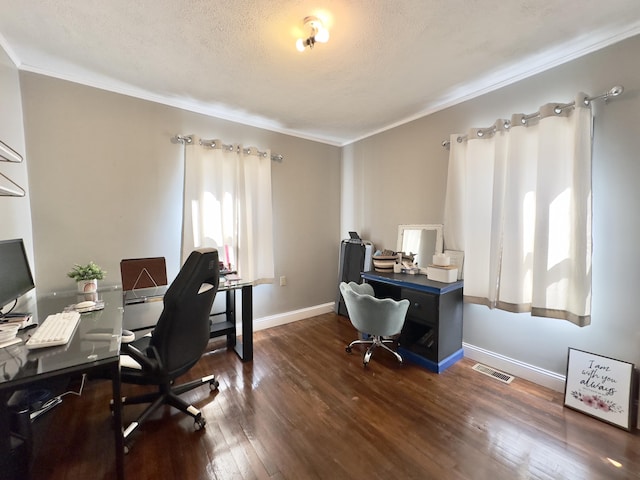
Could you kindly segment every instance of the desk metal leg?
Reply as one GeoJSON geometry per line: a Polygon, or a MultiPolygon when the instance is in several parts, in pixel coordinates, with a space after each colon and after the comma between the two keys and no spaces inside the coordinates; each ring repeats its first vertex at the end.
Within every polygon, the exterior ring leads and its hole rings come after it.
{"type": "Polygon", "coordinates": [[[11,450],[10,427],[10,422],[7,404],[10,394],[3,392],[0,395],[0,452],[3,452],[0,456],[0,479],[7,479],[12,478],[12,473],[14,468],[12,460],[11,450]]]}
{"type": "Polygon", "coordinates": [[[236,344],[235,349],[237,353],[243,362],[253,361],[253,320],[252,297],[252,285],[247,285],[242,287],[241,291],[242,297],[242,340],[241,344],[236,344]]]}
{"type": "Polygon", "coordinates": [[[111,374],[113,398],[113,427],[115,438],[115,448],[116,470],[117,478],[120,480],[124,480],[124,439],[122,421],[122,401],[120,375],[120,366],[117,361],[111,369],[111,374]]]}
{"type": "Polygon", "coordinates": [[[227,348],[234,348],[236,345],[236,335],[235,331],[236,319],[236,305],[235,290],[226,290],[226,308],[225,312],[226,318],[227,323],[232,326],[231,332],[227,333],[227,348]]]}
{"type": "Polygon", "coordinates": [[[217,313],[213,313],[212,316],[224,314],[226,320],[224,324],[214,323],[211,329],[210,338],[222,335],[226,335],[227,339],[227,348],[233,348],[243,362],[253,361],[253,308],[252,293],[253,285],[249,284],[236,288],[231,288],[225,291],[226,308],[224,312],[217,313]],[[241,321],[242,325],[241,328],[242,342],[237,342],[236,329],[237,312],[236,290],[241,290],[242,299],[241,300],[242,310],[241,321]],[[221,324],[223,328],[219,328],[221,324]]]}
{"type": "Polygon", "coordinates": [[[30,467],[32,446],[31,431],[31,424],[26,411],[12,411],[8,404],[13,392],[10,390],[0,391],[0,480],[18,480],[30,477],[29,473],[30,467]],[[21,416],[26,412],[27,417],[21,416]],[[16,417],[20,414],[20,418],[16,417]],[[21,423],[26,421],[26,424],[21,423]]]}

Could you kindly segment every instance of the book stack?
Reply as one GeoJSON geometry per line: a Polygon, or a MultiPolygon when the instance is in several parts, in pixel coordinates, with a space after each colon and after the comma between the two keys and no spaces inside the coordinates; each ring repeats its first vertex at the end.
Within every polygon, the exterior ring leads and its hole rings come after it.
{"type": "Polygon", "coordinates": [[[34,324],[33,319],[31,314],[18,313],[16,314],[8,314],[2,317],[0,325],[18,325],[18,328],[21,329],[25,328],[34,324]]]}
{"type": "Polygon", "coordinates": [[[16,337],[19,328],[19,324],[13,324],[4,323],[0,325],[0,348],[6,347],[15,343],[18,343],[22,340],[16,337]]]}

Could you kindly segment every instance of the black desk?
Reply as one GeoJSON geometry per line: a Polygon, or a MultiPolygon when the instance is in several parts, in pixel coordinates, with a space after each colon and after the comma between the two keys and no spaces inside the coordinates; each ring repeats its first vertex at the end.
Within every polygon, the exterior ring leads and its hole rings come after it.
{"type": "MultiPolygon", "coordinates": [[[[22,344],[15,345],[0,349],[0,367],[3,373],[0,377],[0,454],[0,478],[13,478],[12,473],[16,467],[15,462],[7,452],[11,452],[10,418],[7,404],[13,392],[37,386],[39,382],[59,378],[70,378],[85,373],[96,373],[107,374],[112,381],[113,397],[113,410],[116,471],[118,479],[124,479],[124,442],[122,426],[122,413],[119,365],[119,354],[122,325],[122,291],[107,291],[96,294],[104,301],[105,309],[83,314],[73,337],[66,345],[33,350],[29,350],[22,344]]],[[[48,296],[38,300],[37,310],[39,319],[44,320],[48,314],[60,312],[67,306],[86,299],[83,294],[72,293],[48,296]]],[[[30,328],[21,332],[21,337],[30,334],[30,328]]],[[[60,434],[59,441],[64,441],[64,433],[60,434]]],[[[105,415],[110,415],[109,411],[105,409],[105,415]]]]}
{"type": "MultiPolygon", "coordinates": [[[[233,348],[243,362],[253,361],[253,319],[252,296],[253,282],[241,281],[220,282],[218,292],[225,292],[225,310],[211,313],[212,317],[224,316],[224,321],[212,321],[210,333],[210,338],[226,335],[228,347],[233,348]],[[241,323],[242,342],[238,343],[236,337],[236,291],[241,291],[241,304],[242,308],[241,323]]],[[[160,286],[133,290],[124,292],[124,315],[123,328],[137,333],[151,330],[155,326],[163,307],[162,298],[169,286],[160,286]]]]}
{"type": "Polygon", "coordinates": [[[408,299],[410,303],[406,318],[399,340],[399,353],[410,360],[438,374],[463,357],[462,339],[463,323],[463,309],[462,296],[463,282],[444,283],[430,280],[424,275],[419,274],[415,275],[397,273],[375,272],[364,272],[360,275],[374,288],[376,297],[400,299],[408,299]]]}

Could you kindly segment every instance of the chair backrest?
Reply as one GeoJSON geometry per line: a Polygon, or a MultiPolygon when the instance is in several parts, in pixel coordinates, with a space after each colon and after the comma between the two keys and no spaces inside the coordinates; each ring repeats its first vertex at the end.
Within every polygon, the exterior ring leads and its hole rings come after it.
{"type": "Polygon", "coordinates": [[[166,261],[164,257],[150,257],[146,258],[125,259],[121,260],[120,265],[122,285],[124,291],[128,291],[143,288],[167,285],[166,261]]]}
{"type": "Polygon", "coordinates": [[[373,296],[373,288],[368,284],[361,284],[340,282],[340,287],[351,322],[358,331],[372,335],[389,336],[400,333],[402,329],[410,302],[405,299],[398,301],[389,298],[379,299],[373,296]]]}
{"type": "Polygon", "coordinates": [[[153,333],[150,346],[155,348],[163,367],[164,373],[174,378],[185,372],[199,360],[206,348],[210,335],[210,314],[219,283],[219,269],[218,250],[210,248],[192,251],[176,277],[168,288],[163,300],[163,310],[153,333]]]}

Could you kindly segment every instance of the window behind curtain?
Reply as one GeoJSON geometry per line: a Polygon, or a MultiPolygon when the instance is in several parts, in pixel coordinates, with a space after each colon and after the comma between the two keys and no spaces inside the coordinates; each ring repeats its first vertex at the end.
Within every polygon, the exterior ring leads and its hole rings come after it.
{"type": "Polygon", "coordinates": [[[185,179],[183,217],[183,261],[194,248],[207,247],[218,247],[220,260],[228,267],[237,270],[240,277],[258,283],[271,282],[274,277],[272,209],[270,152],[259,154],[256,148],[245,149],[239,146],[225,147],[217,140],[215,148],[199,145],[185,145],[185,179]]]}
{"type": "Polygon", "coordinates": [[[541,106],[539,118],[523,122],[524,115],[514,115],[506,129],[504,121],[497,121],[494,134],[477,136],[478,129],[470,130],[467,142],[456,142],[458,135],[452,135],[445,212],[444,240],[447,248],[465,251],[464,293],[465,301],[514,312],[530,312],[534,315],[566,319],[581,326],[590,324],[591,309],[591,138],[592,119],[590,107],[581,101],[586,95],[580,93],[574,107],[557,110],[558,103],[541,106]]]}

